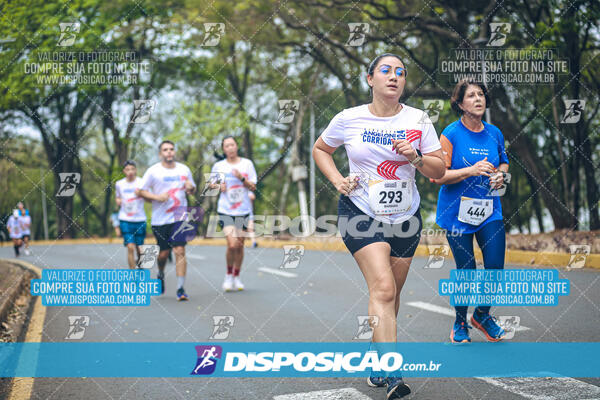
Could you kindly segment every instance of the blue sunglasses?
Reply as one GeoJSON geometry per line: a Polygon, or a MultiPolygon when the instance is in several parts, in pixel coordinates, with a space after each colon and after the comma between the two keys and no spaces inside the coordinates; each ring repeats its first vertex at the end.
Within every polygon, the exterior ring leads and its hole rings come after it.
{"type": "MultiPolygon", "coordinates": [[[[391,66],[387,65],[382,65],[379,67],[379,71],[385,75],[387,75],[392,68],[391,66]]],[[[395,73],[397,77],[406,76],[406,69],[401,67],[397,67],[395,71],[395,73]]]]}

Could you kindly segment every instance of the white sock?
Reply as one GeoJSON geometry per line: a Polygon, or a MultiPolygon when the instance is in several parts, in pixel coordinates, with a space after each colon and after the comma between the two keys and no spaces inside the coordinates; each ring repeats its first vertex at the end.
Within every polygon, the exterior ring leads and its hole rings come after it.
{"type": "Polygon", "coordinates": [[[182,288],[184,284],[185,280],[185,276],[179,276],[178,275],[177,280],[178,289],[182,288]]]}

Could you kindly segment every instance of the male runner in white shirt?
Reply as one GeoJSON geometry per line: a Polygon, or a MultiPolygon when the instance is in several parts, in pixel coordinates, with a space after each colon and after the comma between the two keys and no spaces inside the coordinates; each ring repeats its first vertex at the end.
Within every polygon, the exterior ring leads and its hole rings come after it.
{"type": "Polygon", "coordinates": [[[157,240],[160,250],[157,262],[159,271],[157,277],[162,282],[162,290],[164,294],[164,270],[169,253],[172,248],[176,258],[176,273],[178,280],[177,298],[180,302],[189,299],[183,287],[185,280],[187,265],[185,255],[185,241],[175,235],[179,225],[184,221],[176,221],[174,211],[183,207],[187,207],[187,201],[186,194],[194,194],[196,187],[190,169],[186,166],[175,161],[175,147],[173,142],[165,140],[159,146],[159,154],[161,162],[150,167],[145,173],[139,188],[135,194],[152,201],[152,230],[157,240]]]}
{"type": "Polygon", "coordinates": [[[135,162],[131,160],[127,160],[124,164],[123,170],[125,177],[115,183],[115,189],[116,203],[120,208],[118,216],[120,230],[124,241],[124,246],[127,246],[129,268],[132,269],[136,267],[136,260],[134,256],[134,250],[137,254],[138,260],[140,256],[140,250],[139,246],[143,245],[146,234],[146,215],[144,211],[144,198],[135,195],[136,188],[141,187],[141,180],[137,175],[137,170],[135,162]]]}
{"type": "Polygon", "coordinates": [[[24,205],[21,201],[17,205],[20,213],[19,220],[22,230],[21,235],[22,243],[25,247],[24,251],[25,255],[29,255],[32,253],[29,249],[29,242],[31,235],[31,217],[28,210],[24,207],[24,205]]]}
{"type": "Polygon", "coordinates": [[[20,254],[19,249],[22,244],[21,237],[22,233],[21,225],[19,220],[20,216],[19,209],[15,209],[12,214],[8,219],[6,225],[9,232],[9,235],[12,240],[15,253],[15,257],[19,257],[20,254]]]}

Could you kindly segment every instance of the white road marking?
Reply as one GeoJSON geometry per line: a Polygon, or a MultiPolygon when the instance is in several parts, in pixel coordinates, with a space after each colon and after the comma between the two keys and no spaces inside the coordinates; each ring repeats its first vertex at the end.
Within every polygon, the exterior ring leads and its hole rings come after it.
{"type": "Polygon", "coordinates": [[[341,388],[343,389],[338,389],[318,391],[280,395],[272,397],[275,400],[372,400],[372,398],[353,388],[341,388]]]}
{"type": "Polygon", "coordinates": [[[294,278],[298,276],[297,274],[276,269],[265,267],[261,267],[257,270],[267,273],[289,278],[294,278]]]}
{"type": "MultiPolygon", "coordinates": [[[[455,317],[455,311],[453,308],[449,308],[425,302],[419,301],[411,302],[406,303],[407,305],[418,308],[428,311],[452,317],[455,317]]],[[[526,331],[532,329],[521,325],[515,329],[517,331],[526,331]]],[[[467,313],[467,320],[470,320],[472,313],[467,313]]]]}
{"type": "Polygon", "coordinates": [[[206,257],[201,255],[187,254],[186,253],[186,257],[191,259],[202,260],[206,260],[206,257]]]}
{"type": "Polygon", "coordinates": [[[600,399],[600,387],[575,379],[567,377],[537,378],[483,378],[478,378],[490,384],[519,395],[530,400],[554,400],[567,399],[590,400],[596,400],[600,399]]]}
{"type": "MultiPolygon", "coordinates": [[[[590,384],[568,377],[534,378],[536,377],[520,378],[497,378],[477,377],[487,383],[523,397],[530,400],[556,400],[567,399],[590,400],[600,400],[600,387],[590,384]]],[[[407,305],[428,311],[452,317],[455,317],[455,309],[444,307],[425,302],[416,301],[414,302],[408,302],[407,305]]],[[[521,325],[515,330],[522,331],[532,329],[521,325]]],[[[472,314],[468,314],[469,320],[472,314]]]]}

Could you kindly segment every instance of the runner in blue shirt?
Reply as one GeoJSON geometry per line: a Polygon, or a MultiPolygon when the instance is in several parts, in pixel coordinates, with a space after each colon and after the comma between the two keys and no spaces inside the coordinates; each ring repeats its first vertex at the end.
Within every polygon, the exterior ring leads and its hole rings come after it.
{"type": "MultiPolygon", "coordinates": [[[[441,134],[440,141],[447,169],[443,178],[431,180],[443,186],[439,192],[436,221],[438,225],[447,231],[446,235],[458,269],[476,269],[473,245],[474,236],[483,252],[484,265],[485,269],[503,269],[505,252],[505,231],[498,189],[502,187],[508,170],[508,159],[505,151],[503,134],[498,128],[481,120],[490,102],[486,87],[482,84],[462,79],[455,87],[451,100],[452,108],[461,116],[459,120],[447,126],[441,134]]],[[[489,341],[500,341],[505,333],[490,313],[490,306],[477,306],[471,320],[471,324],[482,331],[489,341]]],[[[468,330],[471,326],[467,322],[467,306],[456,306],[456,321],[449,336],[453,343],[471,342],[468,330]]]]}

